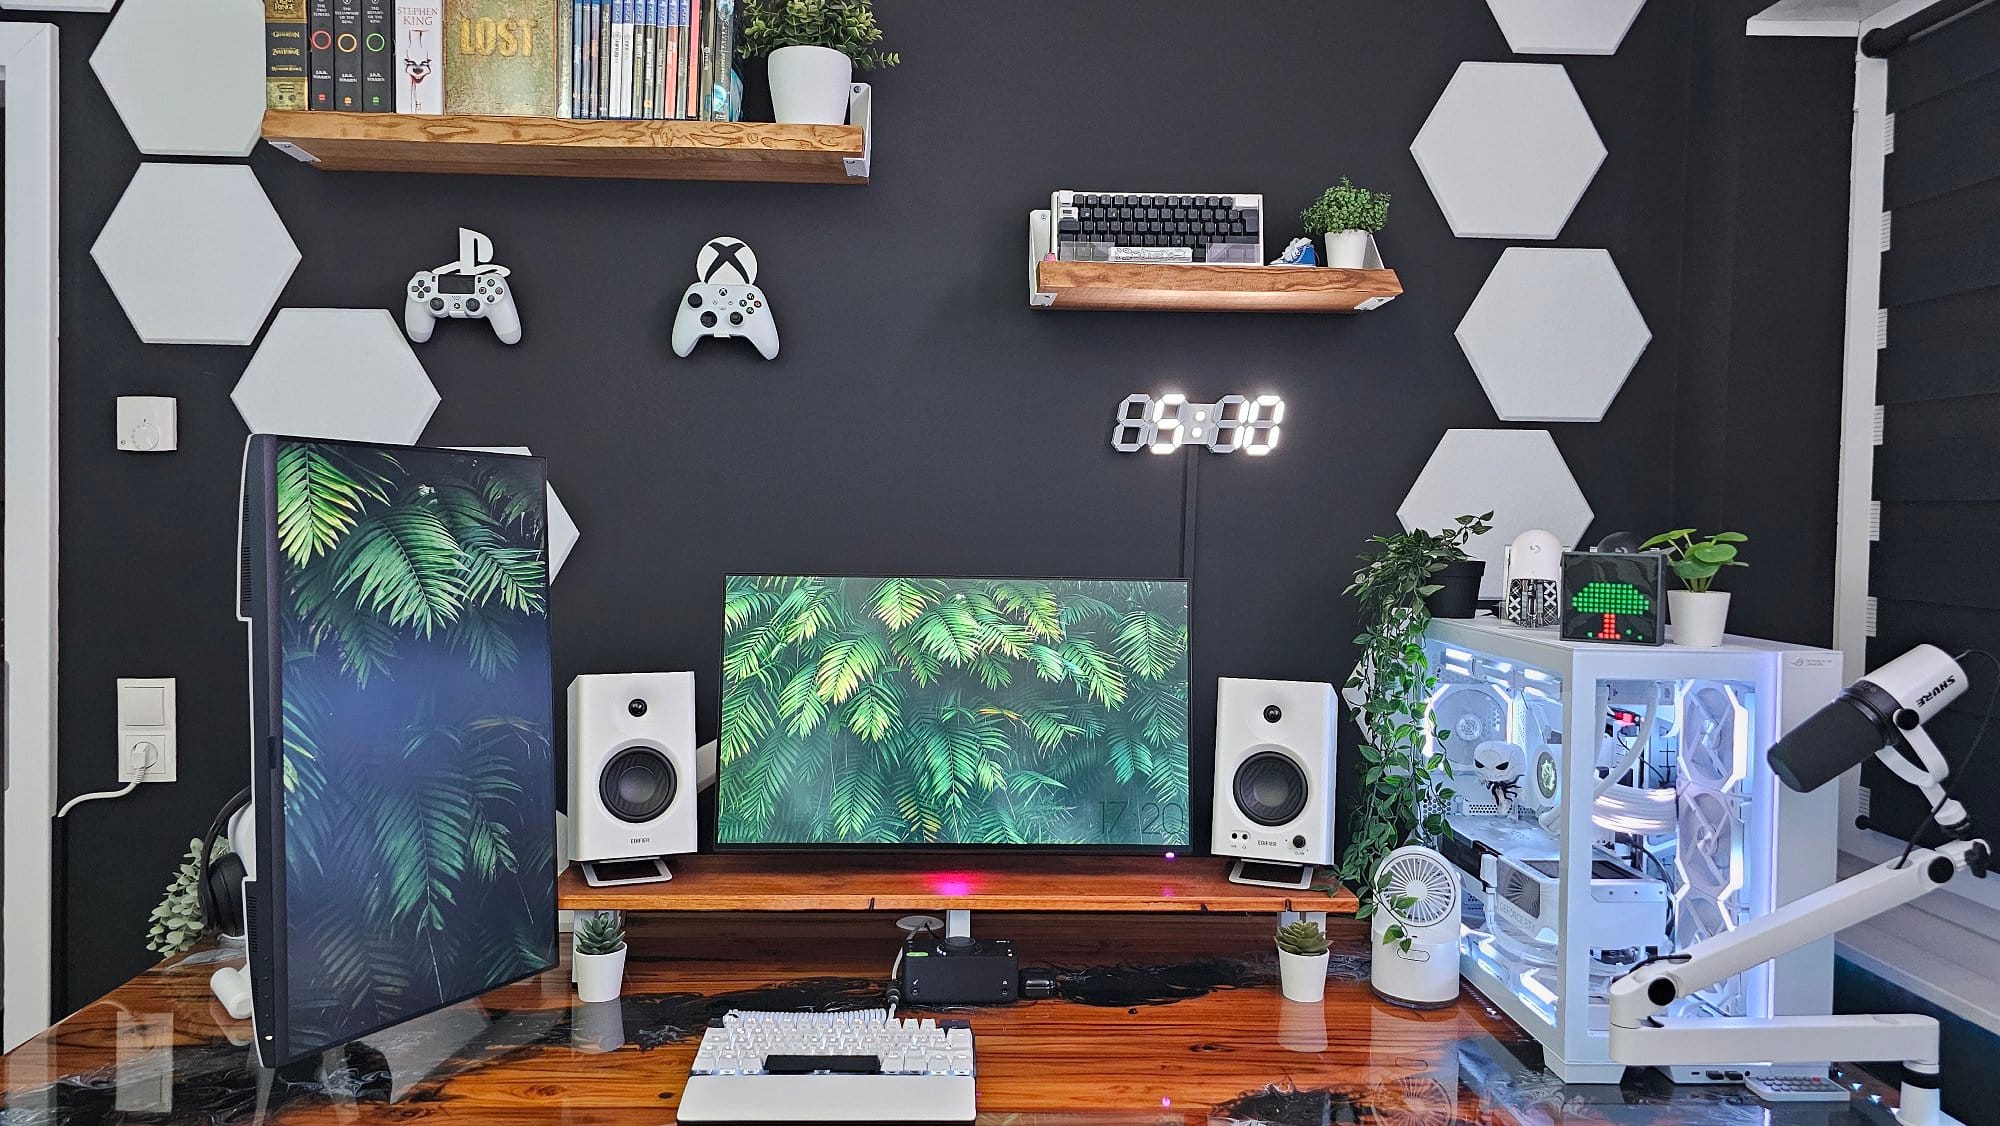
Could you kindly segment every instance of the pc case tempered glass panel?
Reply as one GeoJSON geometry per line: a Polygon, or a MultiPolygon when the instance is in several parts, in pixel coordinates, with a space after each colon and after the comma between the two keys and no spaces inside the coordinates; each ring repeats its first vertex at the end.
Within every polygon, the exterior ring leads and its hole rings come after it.
{"type": "MultiPolygon", "coordinates": [[[[1750,915],[1746,859],[1755,684],[1732,680],[1641,678],[1569,683],[1548,669],[1432,640],[1427,647],[1438,684],[1431,696],[1426,751],[1451,763],[1453,795],[1448,804],[1446,852],[1460,868],[1468,899],[1461,960],[1476,986],[1507,991],[1506,1008],[1538,1016],[1549,1034],[1578,1019],[1595,1032],[1607,1028],[1606,995],[1610,982],[1645,957],[1673,951],[1734,927],[1750,915]],[[1565,786],[1589,787],[1588,842],[1566,842],[1561,800],[1565,786]],[[1567,736],[1587,731],[1587,760],[1564,758],[1567,736]],[[1572,889],[1566,922],[1562,889],[1572,879],[1587,879],[1587,892],[1572,889]],[[1581,718],[1564,711],[1565,689],[1589,709],[1581,718]],[[1567,975],[1572,942],[1582,946],[1580,977],[1567,975]],[[1567,998],[1564,981],[1581,981],[1583,997],[1567,998]]],[[[1753,971],[1681,1002],[1676,1015],[1755,1015],[1753,971]]]]}

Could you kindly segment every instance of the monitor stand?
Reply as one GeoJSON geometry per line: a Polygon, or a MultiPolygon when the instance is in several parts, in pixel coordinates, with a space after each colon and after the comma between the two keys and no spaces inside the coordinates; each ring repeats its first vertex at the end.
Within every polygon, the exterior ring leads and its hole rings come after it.
{"type": "Polygon", "coordinates": [[[1279,862],[1239,859],[1230,868],[1228,880],[1237,884],[1293,890],[1308,890],[1312,885],[1314,866],[1279,862]]]}

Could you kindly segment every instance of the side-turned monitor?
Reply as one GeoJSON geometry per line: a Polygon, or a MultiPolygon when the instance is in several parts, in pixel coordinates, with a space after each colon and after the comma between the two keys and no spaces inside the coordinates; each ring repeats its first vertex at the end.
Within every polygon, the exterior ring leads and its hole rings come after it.
{"type": "Polygon", "coordinates": [[[726,578],[716,838],[718,848],[1031,849],[1144,853],[1184,848],[1189,842],[1189,602],[1185,580],[1054,580],[740,575],[726,578]]]}
{"type": "Polygon", "coordinates": [[[256,435],[245,449],[239,614],[249,623],[254,845],[245,893],[253,1019],[260,1060],[275,1067],[552,967],[556,962],[554,822],[556,782],[547,606],[546,475],[541,459],[256,435]]]}

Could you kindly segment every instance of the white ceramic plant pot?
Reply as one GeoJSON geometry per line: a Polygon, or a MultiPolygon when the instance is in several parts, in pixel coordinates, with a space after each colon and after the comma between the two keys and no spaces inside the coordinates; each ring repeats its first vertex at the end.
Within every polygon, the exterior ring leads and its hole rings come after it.
{"type": "Polygon", "coordinates": [[[1330,951],[1312,956],[1293,954],[1280,949],[1278,955],[1282,996],[1288,1001],[1305,1003],[1317,1003],[1323,1001],[1330,955],[1330,951]]]}
{"type": "Polygon", "coordinates": [[[1698,592],[1675,590],[1668,593],[1669,607],[1674,643],[1687,647],[1715,647],[1723,643],[1730,597],[1729,593],[1716,591],[1698,592]]]}
{"type": "Polygon", "coordinates": [[[1368,232],[1354,229],[1335,232],[1327,232],[1324,236],[1327,254],[1326,265],[1334,268],[1359,269],[1365,267],[1370,239],[1368,232]]]}
{"type": "Polygon", "coordinates": [[[768,75],[775,120],[780,123],[839,125],[846,121],[853,67],[851,59],[840,51],[818,46],[787,46],[773,51],[768,58],[768,75]]]}
{"type": "Polygon", "coordinates": [[[623,947],[609,954],[594,955],[578,953],[573,956],[574,976],[579,999],[586,1003],[592,1003],[617,1000],[621,995],[622,979],[628,948],[623,947]]]}

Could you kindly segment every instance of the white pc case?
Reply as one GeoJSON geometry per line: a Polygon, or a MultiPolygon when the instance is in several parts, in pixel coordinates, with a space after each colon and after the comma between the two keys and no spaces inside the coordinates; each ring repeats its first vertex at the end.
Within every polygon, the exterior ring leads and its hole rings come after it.
{"type": "MultiPolygon", "coordinates": [[[[1484,615],[1470,620],[1433,620],[1426,647],[1437,686],[1430,700],[1434,724],[1426,749],[1452,762],[1453,786],[1443,850],[1460,869],[1466,904],[1460,961],[1465,980],[1542,1041],[1548,1067],[1566,1082],[1617,1082],[1625,1068],[1610,1059],[1605,989],[1639,960],[1678,949],[1835,882],[1837,791],[1831,786],[1807,795],[1784,789],[1764,760],[1771,743],[1837,694],[1845,684],[1839,652],[1731,636],[1717,649],[1562,641],[1554,629],[1521,628],[1484,615]]],[[[1803,948],[1682,1002],[1688,1012],[1757,1016],[1826,1014],[1832,1002],[1833,944],[1828,940],[1803,948]]]]}

